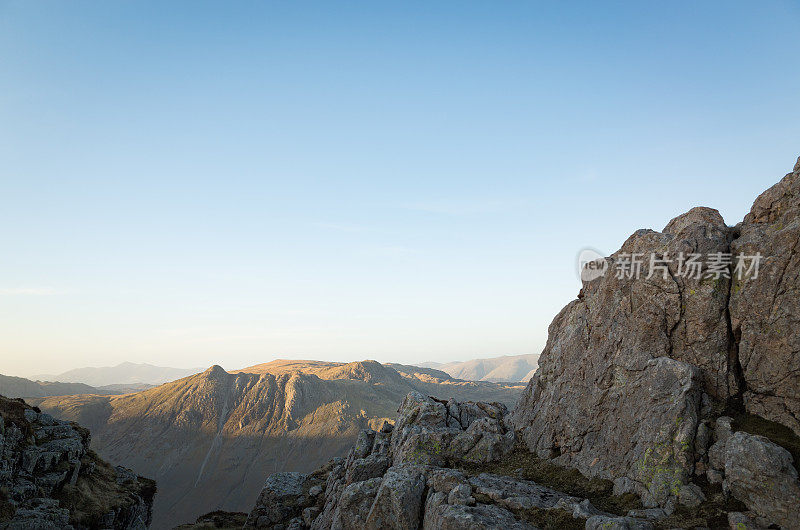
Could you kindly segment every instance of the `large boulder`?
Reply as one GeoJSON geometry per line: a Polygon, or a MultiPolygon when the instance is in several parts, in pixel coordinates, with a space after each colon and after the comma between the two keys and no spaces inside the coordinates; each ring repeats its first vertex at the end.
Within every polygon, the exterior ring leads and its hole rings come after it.
{"type": "Polygon", "coordinates": [[[742,432],[735,432],[725,443],[725,487],[734,496],[746,504],[752,511],[768,520],[785,528],[800,528],[800,484],[797,471],[793,464],[793,459],[788,451],[763,437],[742,432]]]}
{"type": "Polygon", "coordinates": [[[531,451],[581,471],[585,475],[617,480],[619,492],[632,490],[642,495],[647,503],[663,505],[675,497],[694,471],[695,455],[694,439],[697,432],[703,392],[723,402],[739,394],[734,350],[726,319],[729,279],[697,277],[686,262],[691,254],[708,255],[728,251],[733,234],[715,209],[696,208],[672,220],[663,231],[637,230],[611,258],[606,274],[585,283],[578,299],[565,306],[550,325],[548,341],[539,361],[539,370],[531,380],[513,414],[513,421],[531,451]],[[637,272],[635,262],[642,262],[637,272]]]}
{"type": "Polygon", "coordinates": [[[744,270],[741,278],[736,273],[731,291],[730,312],[733,333],[738,340],[739,361],[746,386],[744,395],[745,405],[749,412],[786,425],[800,435],[800,335],[797,331],[800,327],[800,158],[793,171],[757,198],[741,226],[741,235],[732,244],[733,254],[747,256],[762,255],[758,270],[744,270]]]}

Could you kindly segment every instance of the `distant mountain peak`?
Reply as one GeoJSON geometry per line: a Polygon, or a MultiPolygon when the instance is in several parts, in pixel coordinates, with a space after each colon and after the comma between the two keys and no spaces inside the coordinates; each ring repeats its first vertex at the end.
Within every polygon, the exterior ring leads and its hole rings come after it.
{"type": "Polygon", "coordinates": [[[220,365],[215,364],[210,367],[203,372],[203,374],[219,376],[220,375],[228,375],[228,371],[227,373],[220,365]]]}

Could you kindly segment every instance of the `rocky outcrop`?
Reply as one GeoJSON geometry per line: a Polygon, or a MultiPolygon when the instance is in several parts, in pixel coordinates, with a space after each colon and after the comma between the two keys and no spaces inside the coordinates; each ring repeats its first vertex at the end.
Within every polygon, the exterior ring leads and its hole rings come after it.
{"type": "Polygon", "coordinates": [[[346,460],[335,463],[327,474],[324,498],[313,507],[320,514],[294,522],[314,528],[531,528],[545,512],[551,528],[553,516],[584,520],[586,528],[669,528],[685,524],[707,526],[800,528],[800,485],[793,455],[775,440],[789,440],[785,447],[800,448],[798,437],[784,438],[782,432],[770,438],[736,427],[734,419],[721,415],[725,409],[745,418],[745,411],[800,433],[800,337],[796,330],[800,315],[800,160],[792,173],[757,199],[742,225],[730,228],[715,209],[695,208],[669,222],[663,231],[637,230],[607,262],[607,273],[584,282],[582,292],[555,317],[536,372],[511,415],[495,404],[445,402],[411,392],[401,406],[395,426],[362,434],[346,460]],[[457,462],[499,462],[511,451],[518,438],[531,453],[553,464],[579,470],[584,476],[613,481],[615,494],[636,493],[644,504],[622,513],[604,513],[587,501],[521,478],[486,473],[470,476],[457,462]],[[693,512],[713,515],[692,518],[693,512]]]}
{"type": "Polygon", "coordinates": [[[89,450],[89,432],[75,424],[59,421],[28,406],[21,400],[13,400],[0,396],[0,529],[53,529],[88,528],[145,529],[150,525],[155,483],[136,475],[122,467],[112,468],[89,450]]]}
{"type": "Polygon", "coordinates": [[[714,410],[741,408],[800,431],[800,334],[795,332],[800,316],[800,161],[792,173],[757,199],[741,227],[729,228],[716,210],[697,207],[669,222],[662,232],[637,230],[608,261],[607,274],[585,282],[578,298],[563,309],[550,326],[548,341],[539,361],[540,368],[528,386],[512,417],[530,451],[590,475],[614,480],[618,493],[633,491],[640,495],[646,505],[672,508],[677,502],[689,505],[701,502],[690,483],[694,475],[704,474],[709,461],[706,452],[714,410]],[[689,258],[694,255],[702,268],[697,271],[689,258]],[[764,259],[754,267],[755,255],[760,253],[764,259]],[[709,265],[716,259],[721,265],[709,265]]]}
{"type": "Polygon", "coordinates": [[[786,425],[800,435],[800,334],[797,330],[800,325],[800,158],[792,172],[757,198],[741,226],[741,235],[731,244],[734,254],[754,255],[759,254],[763,256],[757,275],[755,271],[745,271],[742,279],[735,278],[731,291],[730,312],[733,333],[737,339],[739,360],[745,385],[744,402],[749,412],[786,425]]]}
{"type": "Polygon", "coordinates": [[[594,507],[588,499],[566,494],[529,480],[490,473],[470,474],[457,468],[460,464],[497,462],[507,455],[514,443],[514,434],[505,425],[505,407],[496,403],[440,401],[412,391],[401,405],[395,425],[386,424],[378,431],[363,431],[346,459],[337,459],[313,475],[279,473],[269,477],[256,506],[248,519],[248,525],[257,528],[370,529],[486,529],[504,527],[510,529],[536,529],[536,516],[581,521],[596,516],[615,517],[594,507]],[[319,477],[325,475],[324,493],[320,495],[319,477]]]}
{"type": "Polygon", "coordinates": [[[665,505],[690,480],[695,464],[694,438],[698,428],[703,393],[725,401],[739,392],[726,317],[728,278],[709,279],[681,275],[676,261],[662,263],[662,269],[643,263],[638,279],[633,269],[623,269],[621,265],[632,257],[656,256],[667,261],[682,254],[727,252],[733,234],[716,210],[697,208],[672,220],[661,233],[642,229],[631,236],[609,260],[611,266],[605,276],[584,284],[581,296],[563,309],[550,326],[548,342],[540,359],[540,369],[531,381],[514,413],[514,422],[531,451],[580,470],[583,474],[617,480],[620,492],[633,491],[643,496],[648,505],[665,505]]]}

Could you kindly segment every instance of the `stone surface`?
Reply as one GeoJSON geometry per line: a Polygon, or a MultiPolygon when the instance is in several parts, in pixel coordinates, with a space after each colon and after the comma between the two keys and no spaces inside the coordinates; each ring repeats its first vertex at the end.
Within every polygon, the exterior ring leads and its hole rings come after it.
{"type": "MultiPolygon", "coordinates": [[[[576,468],[586,475],[612,479],[625,478],[614,493],[633,491],[643,496],[650,505],[664,504],[688,482],[694,466],[693,439],[697,427],[700,398],[699,373],[695,367],[673,359],[663,357],[644,361],[639,370],[612,370],[617,374],[608,388],[592,385],[578,388],[567,381],[557,381],[554,388],[547,385],[542,389],[537,380],[532,384],[531,393],[524,397],[520,408],[531,402],[532,413],[518,408],[517,420],[529,449],[541,457],[552,458],[558,463],[576,468]]],[[[585,366],[586,373],[592,370],[592,366],[585,366]]]]}
{"type": "Polygon", "coordinates": [[[732,243],[733,254],[754,255],[759,252],[763,257],[757,277],[752,273],[739,280],[735,275],[731,291],[730,312],[733,333],[738,339],[738,352],[743,376],[746,383],[745,404],[749,412],[783,424],[800,434],[800,335],[797,331],[800,324],[800,158],[792,172],[757,198],[741,226],[741,236],[732,243]]]}
{"type": "Polygon", "coordinates": [[[506,530],[534,530],[533,526],[515,518],[511,512],[497,506],[483,504],[476,506],[468,506],[460,504],[447,504],[445,493],[436,492],[429,494],[426,501],[423,528],[433,530],[486,530],[502,528],[506,530]]]}
{"type": "Polygon", "coordinates": [[[737,432],[728,439],[726,446],[725,473],[725,485],[732,495],[746,504],[749,509],[769,520],[786,528],[800,528],[800,484],[797,471],[792,463],[792,457],[786,450],[763,437],[741,432],[737,432]]]}
{"type": "Polygon", "coordinates": [[[316,497],[321,491],[322,479],[315,476],[294,472],[283,472],[270,475],[267,479],[254,508],[249,515],[245,524],[245,528],[270,528],[295,518],[302,517],[304,510],[316,504],[316,497]],[[314,488],[316,495],[310,491],[314,488]]]}
{"type": "Polygon", "coordinates": [[[367,528],[415,528],[419,526],[422,512],[423,496],[426,484],[426,477],[424,471],[418,466],[401,466],[390,469],[384,476],[366,520],[367,528]]]}
{"type": "Polygon", "coordinates": [[[90,433],[76,424],[59,421],[28,406],[21,400],[13,400],[0,396],[0,528],[17,529],[65,529],[95,527],[114,529],[137,530],[146,528],[150,525],[155,484],[120,466],[113,468],[89,451],[90,433]]]}

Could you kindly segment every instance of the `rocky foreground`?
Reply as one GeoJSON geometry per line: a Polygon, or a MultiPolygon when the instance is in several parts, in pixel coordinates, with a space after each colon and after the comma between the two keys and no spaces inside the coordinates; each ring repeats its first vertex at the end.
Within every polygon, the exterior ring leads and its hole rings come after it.
{"type": "Polygon", "coordinates": [[[138,476],[123,467],[112,467],[89,450],[90,433],[76,424],[57,420],[27,405],[21,400],[13,400],[0,396],[0,529],[28,530],[97,528],[126,530],[145,529],[150,525],[153,499],[156,489],[155,482],[138,476]]]}
{"type": "Polygon", "coordinates": [[[800,159],[792,172],[757,199],[743,223],[729,228],[716,210],[698,207],[672,220],[662,232],[638,230],[608,259],[608,273],[584,284],[578,299],[565,306],[550,326],[548,343],[524,395],[511,414],[500,404],[442,401],[412,391],[402,404],[395,424],[364,432],[346,459],[336,459],[312,474],[278,473],[269,476],[246,527],[334,529],[389,528],[407,529],[558,528],[800,528],[800,484],[797,471],[800,443],[800,159]],[[733,256],[716,274],[686,275],[679,255],[733,256]],[[622,261],[636,255],[657,257],[663,265],[658,274],[615,274],[622,261]],[[737,254],[764,256],[758,270],[736,268],[737,254]]]}

